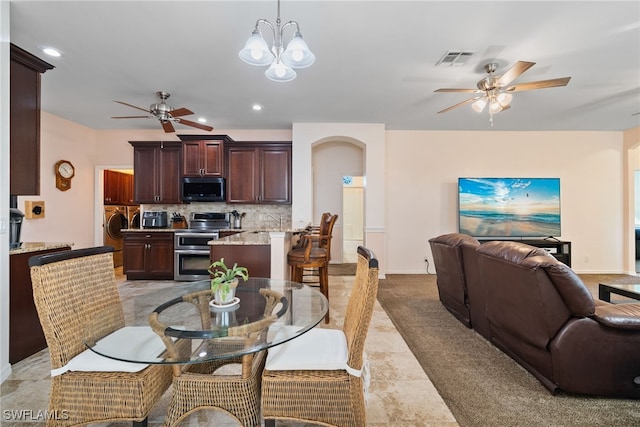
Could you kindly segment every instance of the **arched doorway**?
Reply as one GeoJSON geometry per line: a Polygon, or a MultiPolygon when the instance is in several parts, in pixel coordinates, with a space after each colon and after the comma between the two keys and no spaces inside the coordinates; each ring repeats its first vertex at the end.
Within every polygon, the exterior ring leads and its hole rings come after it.
{"type": "MultiPolygon", "coordinates": [[[[345,245],[345,232],[350,237],[356,235],[363,236],[363,221],[360,221],[360,230],[353,230],[353,226],[359,226],[351,219],[364,217],[364,203],[351,203],[345,204],[344,177],[354,176],[361,177],[365,176],[364,165],[364,149],[361,143],[354,140],[337,138],[323,140],[312,147],[313,193],[313,222],[318,223],[323,212],[337,213],[339,216],[334,227],[331,254],[333,263],[343,263],[355,258],[355,248],[351,245],[345,245]],[[359,208],[359,213],[353,210],[359,208]],[[349,252],[345,254],[345,248],[349,252]]],[[[364,186],[360,190],[364,199],[364,186]]]]}

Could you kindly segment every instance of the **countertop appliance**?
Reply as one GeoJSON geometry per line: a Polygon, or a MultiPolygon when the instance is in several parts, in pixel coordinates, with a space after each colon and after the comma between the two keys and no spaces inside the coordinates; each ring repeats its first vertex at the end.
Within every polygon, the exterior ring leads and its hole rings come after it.
{"type": "Polygon", "coordinates": [[[144,211],[142,218],[142,228],[146,229],[157,228],[168,228],[168,219],[167,212],[161,211],[144,211]]]}
{"type": "Polygon", "coordinates": [[[24,216],[25,216],[23,212],[16,208],[10,208],[10,249],[15,249],[20,247],[21,245],[20,237],[21,233],[21,228],[24,216]]]}
{"type": "Polygon", "coordinates": [[[212,240],[218,239],[220,229],[229,229],[231,225],[231,217],[229,213],[217,212],[191,212],[189,220],[189,228],[175,231],[174,238],[174,280],[183,281],[188,281],[208,279],[210,276],[208,268],[211,263],[210,256],[210,248],[207,243],[212,240]]]}

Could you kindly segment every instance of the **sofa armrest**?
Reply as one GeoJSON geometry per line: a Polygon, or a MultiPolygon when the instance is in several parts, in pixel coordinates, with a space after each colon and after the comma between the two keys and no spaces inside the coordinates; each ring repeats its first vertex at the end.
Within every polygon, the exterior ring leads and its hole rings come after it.
{"type": "Polygon", "coordinates": [[[626,303],[624,304],[619,304],[597,305],[593,317],[597,322],[609,327],[619,329],[640,330],[640,303],[626,303]]]}

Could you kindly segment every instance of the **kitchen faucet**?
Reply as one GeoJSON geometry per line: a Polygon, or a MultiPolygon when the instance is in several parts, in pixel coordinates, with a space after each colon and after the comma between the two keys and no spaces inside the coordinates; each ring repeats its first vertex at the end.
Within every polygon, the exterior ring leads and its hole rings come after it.
{"type": "Polygon", "coordinates": [[[266,215],[276,221],[278,221],[279,225],[279,229],[281,232],[282,228],[282,216],[280,216],[277,218],[269,214],[266,215]]]}

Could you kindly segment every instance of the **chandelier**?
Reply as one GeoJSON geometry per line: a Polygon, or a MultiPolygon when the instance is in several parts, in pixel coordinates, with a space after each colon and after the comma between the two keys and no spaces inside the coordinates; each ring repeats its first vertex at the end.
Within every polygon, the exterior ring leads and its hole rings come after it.
{"type": "Polygon", "coordinates": [[[239,54],[241,60],[251,65],[262,66],[270,65],[265,72],[266,77],[273,81],[280,82],[286,82],[295,79],[297,75],[293,68],[305,68],[310,66],[315,62],[315,57],[304,41],[297,21],[289,21],[281,26],[280,11],[280,0],[277,1],[277,16],[275,26],[265,19],[260,19],[256,22],[254,30],[239,54]],[[271,29],[273,42],[270,50],[259,29],[260,24],[264,24],[271,29]],[[295,33],[285,49],[283,49],[283,38],[285,29],[290,26],[295,26],[295,33]]]}

